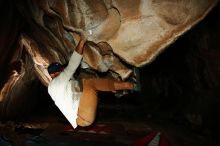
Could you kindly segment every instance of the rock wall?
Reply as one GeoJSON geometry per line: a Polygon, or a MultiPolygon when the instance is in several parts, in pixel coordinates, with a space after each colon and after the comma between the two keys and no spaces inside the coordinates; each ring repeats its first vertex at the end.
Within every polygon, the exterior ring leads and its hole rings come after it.
{"type": "MultiPolygon", "coordinates": [[[[14,103],[18,100],[24,101],[24,103],[29,103],[26,99],[31,93],[38,90],[37,85],[34,89],[29,85],[33,84],[39,80],[46,86],[51,79],[47,72],[47,67],[51,62],[58,61],[66,64],[79,39],[81,33],[88,37],[87,54],[84,54],[85,62],[93,69],[100,71],[110,71],[120,75],[123,80],[131,73],[130,67],[136,66],[142,67],[150,63],[169,45],[173,42],[181,35],[205,17],[210,10],[217,4],[218,0],[168,0],[164,1],[154,0],[125,1],[115,0],[65,0],[61,1],[57,0],[24,0],[1,2],[1,14],[3,19],[1,27],[1,34],[0,51],[2,55],[0,62],[1,75],[0,90],[0,107],[3,115],[7,113],[12,107],[14,112],[23,107],[21,106],[17,107],[10,103],[14,103]],[[107,57],[103,57],[102,55],[106,48],[110,48],[111,52],[107,57]],[[111,61],[112,55],[114,59],[111,61]]],[[[10,116],[15,114],[6,114],[10,116]]]]}

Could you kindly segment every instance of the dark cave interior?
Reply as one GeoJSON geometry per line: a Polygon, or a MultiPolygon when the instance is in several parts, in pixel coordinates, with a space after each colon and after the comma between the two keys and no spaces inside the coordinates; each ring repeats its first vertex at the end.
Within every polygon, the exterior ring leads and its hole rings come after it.
{"type": "MultiPolygon", "coordinates": [[[[11,113],[26,113],[9,120],[2,120],[0,124],[0,145],[6,145],[10,143],[14,145],[36,145],[33,141],[38,142],[38,145],[98,145],[133,145],[132,142],[152,131],[160,131],[166,134],[169,140],[172,145],[181,146],[211,145],[216,146],[220,144],[219,139],[220,107],[220,62],[219,58],[220,54],[220,45],[219,41],[220,27],[220,6],[218,5],[209,13],[207,17],[182,36],[171,45],[150,64],[140,68],[142,91],[127,95],[121,98],[116,98],[112,93],[100,93],[99,103],[95,125],[103,124],[108,126],[105,130],[111,129],[108,134],[103,134],[93,133],[80,129],[75,131],[67,128],[68,123],[55,106],[49,96],[45,87],[39,81],[34,84],[39,89],[36,93],[37,98],[31,98],[31,101],[20,106],[30,106],[29,111],[23,108],[24,111],[14,111],[11,113]]],[[[11,13],[5,14],[1,13],[3,18],[14,19],[13,24],[7,24],[6,20],[1,23],[1,31],[7,28],[8,25],[16,26],[13,31],[19,33],[20,29],[25,29],[25,22],[20,22],[15,14],[11,13]]],[[[4,38],[4,33],[1,33],[0,47],[11,46],[6,48],[13,47],[13,42],[10,42],[11,37],[17,38],[15,34],[4,38]]],[[[4,72],[1,72],[1,80],[4,80],[4,72]]],[[[1,63],[1,71],[3,67],[5,63],[1,63]]],[[[0,53],[4,56],[8,56],[8,54],[0,53]]]]}

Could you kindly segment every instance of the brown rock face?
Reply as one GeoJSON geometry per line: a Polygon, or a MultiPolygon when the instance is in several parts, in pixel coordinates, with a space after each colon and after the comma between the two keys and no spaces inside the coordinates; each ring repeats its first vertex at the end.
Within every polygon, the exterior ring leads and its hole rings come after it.
{"type": "MultiPolygon", "coordinates": [[[[166,47],[177,39],[181,35],[205,17],[208,12],[217,4],[218,0],[134,0],[126,0],[128,1],[115,0],[26,0],[21,1],[16,1],[16,7],[12,2],[8,2],[9,7],[5,12],[10,11],[7,15],[11,15],[5,21],[1,29],[4,29],[4,38],[1,44],[0,52],[5,54],[0,60],[1,70],[4,75],[4,80],[1,81],[0,88],[0,108],[5,108],[5,101],[10,102],[9,98],[16,100],[20,97],[20,93],[29,90],[30,86],[19,86],[29,82],[34,82],[39,79],[46,87],[50,79],[47,71],[47,66],[52,62],[57,61],[63,63],[67,63],[71,54],[79,40],[79,34],[82,33],[88,37],[87,48],[84,55],[84,62],[88,64],[91,68],[101,72],[112,72],[117,74],[122,80],[130,76],[131,70],[128,66],[132,66],[141,67],[153,61],[166,47]]],[[[4,112],[0,114],[4,116],[4,112]]]]}

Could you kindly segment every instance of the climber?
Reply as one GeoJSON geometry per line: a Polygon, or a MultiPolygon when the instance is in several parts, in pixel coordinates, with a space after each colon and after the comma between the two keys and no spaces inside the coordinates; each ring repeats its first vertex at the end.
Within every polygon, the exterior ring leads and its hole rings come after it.
{"type": "Polygon", "coordinates": [[[135,89],[135,84],[130,82],[120,81],[115,80],[106,78],[86,78],[81,81],[76,80],[73,75],[80,64],[83,56],[82,56],[86,39],[81,38],[77,46],[73,52],[68,64],[65,68],[59,63],[53,63],[48,66],[48,72],[53,80],[49,83],[48,90],[51,97],[54,101],[56,105],[71,124],[75,129],[78,125],[81,126],[89,126],[94,122],[96,114],[96,110],[98,102],[97,91],[106,91],[127,90],[131,90],[135,89]]]}

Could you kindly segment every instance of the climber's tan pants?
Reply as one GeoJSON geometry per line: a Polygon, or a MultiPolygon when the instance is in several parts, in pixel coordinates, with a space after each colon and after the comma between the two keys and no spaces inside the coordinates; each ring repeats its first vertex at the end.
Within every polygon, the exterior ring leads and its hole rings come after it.
{"type": "Polygon", "coordinates": [[[102,78],[91,78],[89,79],[84,79],[83,82],[83,92],[81,98],[80,96],[80,100],[78,112],[77,124],[80,126],[87,126],[91,125],[94,121],[95,120],[96,112],[98,101],[97,92],[100,91],[113,91],[120,90],[131,89],[133,88],[133,84],[129,82],[122,82],[110,79],[102,78]]]}

